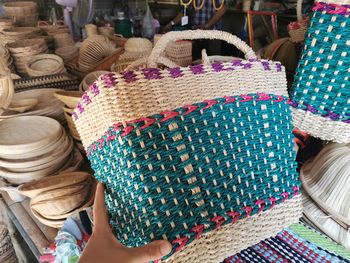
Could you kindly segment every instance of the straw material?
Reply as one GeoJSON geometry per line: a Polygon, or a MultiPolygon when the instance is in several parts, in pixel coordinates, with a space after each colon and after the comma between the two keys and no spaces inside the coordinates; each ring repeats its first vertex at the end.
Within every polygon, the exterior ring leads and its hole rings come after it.
{"type": "Polygon", "coordinates": [[[116,51],[115,44],[108,39],[107,37],[98,35],[87,38],[83,43],[79,51],[79,61],[78,59],[79,70],[86,72],[95,67],[100,62],[105,58],[112,54],[116,51]]]}
{"type": "Polygon", "coordinates": [[[42,34],[40,28],[32,27],[10,27],[12,28],[7,28],[0,31],[0,41],[4,44],[12,42],[19,40],[21,40],[33,38],[38,36],[42,34]]]}
{"type": "Polygon", "coordinates": [[[18,261],[12,242],[8,229],[6,226],[7,225],[0,225],[0,262],[5,263],[17,263],[18,261]]]}
{"type": "Polygon", "coordinates": [[[70,108],[75,108],[80,99],[83,94],[83,92],[79,91],[56,91],[54,95],[56,98],[60,100],[66,105],[70,108]]]}
{"type": "Polygon", "coordinates": [[[273,236],[283,229],[283,227],[298,222],[297,218],[290,217],[286,211],[293,210],[296,212],[294,217],[299,217],[301,210],[301,206],[300,202],[301,196],[299,196],[293,200],[288,200],[286,203],[276,206],[267,212],[250,217],[243,221],[238,221],[232,225],[228,225],[207,234],[204,234],[202,238],[196,240],[168,259],[164,262],[188,263],[186,262],[203,262],[214,263],[221,262],[226,258],[233,254],[237,253],[253,244],[255,244],[266,238],[273,236]]]}
{"type": "Polygon", "coordinates": [[[350,142],[350,112],[349,103],[350,91],[347,87],[350,74],[348,68],[350,58],[347,54],[350,40],[350,28],[346,25],[349,21],[348,13],[350,9],[345,5],[321,3],[316,2],[313,11],[314,11],[308,31],[308,36],[305,42],[305,46],[295,77],[295,81],[290,92],[290,104],[293,108],[293,113],[294,125],[299,129],[306,132],[315,137],[340,143],[345,143],[350,142]]]}
{"type": "Polygon", "coordinates": [[[323,150],[319,153],[315,159],[304,164],[301,171],[301,179],[306,193],[310,196],[311,200],[306,197],[304,201],[306,205],[304,209],[307,216],[313,223],[321,227],[328,235],[348,248],[350,248],[350,234],[346,231],[350,226],[349,196],[350,188],[349,166],[350,160],[350,145],[332,143],[325,146],[323,150]]]}
{"type": "Polygon", "coordinates": [[[14,91],[14,85],[11,76],[9,72],[6,72],[8,73],[4,75],[0,75],[0,88],[1,86],[0,93],[0,112],[1,114],[1,109],[7,109],[8,107],[11,103],[13,97],[14,91]]]}
{"type": "Polygon", "coordinates": [[[79,88],[80,91],[87,91],[92,84],[102,75],[106,74],[110,71],[95,71],[86,75],[82,81],[79,88]]]}
{"type": "Polygon", "coordinates": [[[292,136],[291,114],[289,109],[284,68],[279,63],[257,59],[251,48],[238,38],[226,32],[198,30],[194,31],[170,32],[159,39],[146,63],[150,68],[133,71],[126,71],[120,74],[109,73],[99,78],[82,97],[73,114],[74,119],[96,177],[106,184],[106,201],[113,228],[119,241],[127,246],[140,246],[157,239],[167,239],[173,244],[173,251],[168,257],[170,261],[195,262],[217,262],[227,257],[238,244],[251,245],[263,238],[275,234],[288,224],[297,221],[301,213],[299,189],[300,184],[296,168],[292,136]],[[214,63],[210,66],[198,65],[185,68],[176,67],[162,70],[156,67],[167,44],[178,39],[198,39],[203,38],[220,39],[235,45],[245,53],[247,60],[236,59],[229,63],[214,63]],[[255,216],[263,213],[267,223],[261,217],[256,221],[258,225],[251,224],[255,216]],[[240,223],[243,227],[248,221],[244,234],[238,235],[240,223]],[[275,214],[271,211],[280,205],[286,205],[275,214]],[[194,245],[183,257],[178,253],[194,245]],[[233,246],[223,241],[228,239],[237,242],[233,246]],[[158,222],[152,223],[151,219],[156,217],[158,222]],[[140,220],[128,220],[133,217],[140,220]]]}
{"type": "Polygon", "coordinates": [[[51,75],[66,72],[62,58],[56,55],[50,54],[39,54],[41,55],[36,55],[29,59],[25,64],[28,75],[32,77],[35,76],[51,75]]]}
{"type": "Polygon", "coordinates": [[[65,25],[63,21],[56,21],[58,22],[54,25],[47,21],[38,21],[38,22],[37,26],[47,33],[48,35],[53,36],[57,34],[64,33],[69,33],[68,27],[65,25]]]}
{"type": "Polygon", "coordinates": [[[3,7],[7,16],[21,16],[34,13],[37,13],[37,6],[36,2],[30,1],[14,1],[16,2],[11,1],[4,4],[3,7]]]}
{"type": "Polygon", "coordinates": [[[298,20],[289,24],[288,27],[288,32],[290,36],[292,41],[295,43],[299,43],[304,41],[306,32],[307,32],[307,28],[309,21],[309,17],[303,18],[302,11],[302,4],[303,0],[297,0],[297,8],[296,8],[298,20]]]}
{"type": "Polygon", "coordinates": [[[10,28],[13,27],[13,19],[11,18],[0,18],[0,31],[4,29],[10,28]]]}
{"type": "Polygon", "coordinates": [[[18,189],[20,193],[24,195],[32,198],[36,196],[42,192],[46,192],[57,189],[64,188],[69,189],[69,186],[79,184],[85,181],[89,178],[90,174],[83,172],[70,172],[68,173],[63,173],[56,175],[48,177],[43,178],[39,180],[33,181],[29,183],[21,185],[18,189]]]}
{"type": "Polygon", "coordinates": [[[55,50],[55,54],[60,56],[63,60],[64,62],[69,61],[73,59],[77,56],[78,56],[79,50],[74,46],[65,46],[67,47],[62,47],[55,50]]]}
{"type": "Polygon", "coordinates": [[[55,49],[58,49],[62,47],[70,46],[74,46],[74,41],[69,33],[56,33],[52,36],[54,36],[55,49]]]}
{"type": "Polygon", "coordinates": [[[93,24],[87,24],[85,25],[85,29],[87,36],[87,37],[91,37],[95,35],[98,35],[97,28],[97,26],[93,24]]]}

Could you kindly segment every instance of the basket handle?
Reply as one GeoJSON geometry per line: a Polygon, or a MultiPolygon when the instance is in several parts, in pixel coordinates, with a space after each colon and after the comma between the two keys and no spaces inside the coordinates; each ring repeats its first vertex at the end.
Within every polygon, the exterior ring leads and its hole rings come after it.
{"type": "Polygon", "coordinates": [[[147,67],[156,67],[157,62],[160,58],[161,54],[165,49],[168,43],[179,40],[188,40],[203,39],[222,40],[226,42],[235,46],[245,54],[246,59],[255,59],[257,58],[255,53],[246,43],[236,36],[226,32],[215,30],[190,30],[186,31],[175,31],[169,32],[165,34],[158,40],[149,57],[147,61],[147,67]]]}
{"type": "MultiPolygon", "coordinates": [[[[160,56],[157,62],[157,64],[161,64],[169,68],[180,67],[176,63],[163,56],[160,56]]],[[[141,58],[133,62],[129,65],[126,67],[125,71],[132,70],[137,68],[142,65],[147,64],[147,59],[149,58],[145,57],[147,58],[141,58]]]]}
{"type": "Polygon", "coordinates": [[[296,12],[297,14],[297,19],[299,22],[303,21],[302,6],[302,4],[303,0],[297,0],[296,12]]]}
{"type": "Polygon", "coordinates": [[[206,65],[210,65],[210,63],[211,65],[210,60],[207,54],[206,49],[202,49],[201,53],[202,59],[202,64],[206,65]]]}

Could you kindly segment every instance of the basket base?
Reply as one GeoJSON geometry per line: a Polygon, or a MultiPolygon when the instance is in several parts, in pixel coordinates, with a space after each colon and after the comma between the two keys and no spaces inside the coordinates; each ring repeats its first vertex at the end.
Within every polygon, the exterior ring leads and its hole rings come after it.
{"type": "Polygon", "coordinates": [[[298,109],[291,108],[293,117],[293,122],[294,126],[301,130],[306,132],[312,136],[319,138],[323,140],[332,141],[340,143],[350,143],[350,125],[343,122],[338,121],[334,121],[314,114],[310,112],[298,109]]]}
{"type": "Polygon", "coordinates": [[[196,262],[214,263],[221,262],[226,258],[233,254],[237,253],[244,249],[265,239],[275,235],[285,227],[298,222],[302,214],[301,199],[301,194],[293,198],[282,203],[266,211],[239,221],[234,224],[229,224],[211,232],[204,234],[198,239],[195,240],[190,244],[186,246],[180,251],[172,255],[169,259],[165,260],[166,263],[173,262],[179,263],[196,262]]]}

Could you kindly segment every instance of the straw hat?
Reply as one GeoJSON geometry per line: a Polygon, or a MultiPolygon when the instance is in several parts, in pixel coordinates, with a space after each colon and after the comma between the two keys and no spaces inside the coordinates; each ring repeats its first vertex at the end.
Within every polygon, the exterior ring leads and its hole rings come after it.
{"type": "Polygon", "coordinates": [[[309,161],[303,165],[300,173],[300,177],[305,191],[311,199],[305,198],[304,201],[305,206],[304,211],[309,220],[338,242],[350,249],[350,235],[347,230],[350,226],[350,145],[334,143],[332,143],[325,146],[319,154],[313,160],[309,161]]]}
{"type": "Polygon", "coordinates": [[[126,42],[124,47],[125,51],[119,58],[119,61],[133,61],[144,57],[149,55],[152,50],[153,47],[152,42],[145,38],[129,38],[126,42]]]}

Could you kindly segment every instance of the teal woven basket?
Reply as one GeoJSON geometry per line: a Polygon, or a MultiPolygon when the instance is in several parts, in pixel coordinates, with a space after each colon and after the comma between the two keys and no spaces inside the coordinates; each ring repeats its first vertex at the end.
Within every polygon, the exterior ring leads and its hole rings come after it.
{"type": "Polygon", "coordinates": [[[326,140],[342,143],[346,143],[350,142],[350,87],[349,83],[350,73],[350,58],[349,54],[350,44],[350,5],[341,4],[336,2],[330,3],[316,2],[313,11],[314,11],[308,31],[303,54],[299,64],[295,78],[295,82],[291,90],[290,94],[294,123],[296,127],[316,137],[326,140]]]}
{"type": "Polygon", "coordinates": [[[299,187],[299,177],[296,171],[295,154],[293,146],[291,115],[286,88],[285,72],[280,63],[256,59],[254,52],[244,43],[230,34],[218,31],[199,31],[172,32],[161,37],[147,62],[151,66],[168,42],[176,39],[219,38],[236,45],[246,53],[247,60],[235,59],[228,63],[216,62],[210,65],[197,65],[184,68],[179,67],[167,69],[149,68],[136,71],[126,71],[120,74],[110,73],[99,78],[84,95],[74,112],[75,122],[98,180],[106,184],[106,202],[116,236],[126,246],[140,246],[157,239],[168,239],[173,245],[173,252],[163,260],[170,262],[220,262],[230,255],[277,233],[290,224],[297,222],[301,214],[299,187]]]}

